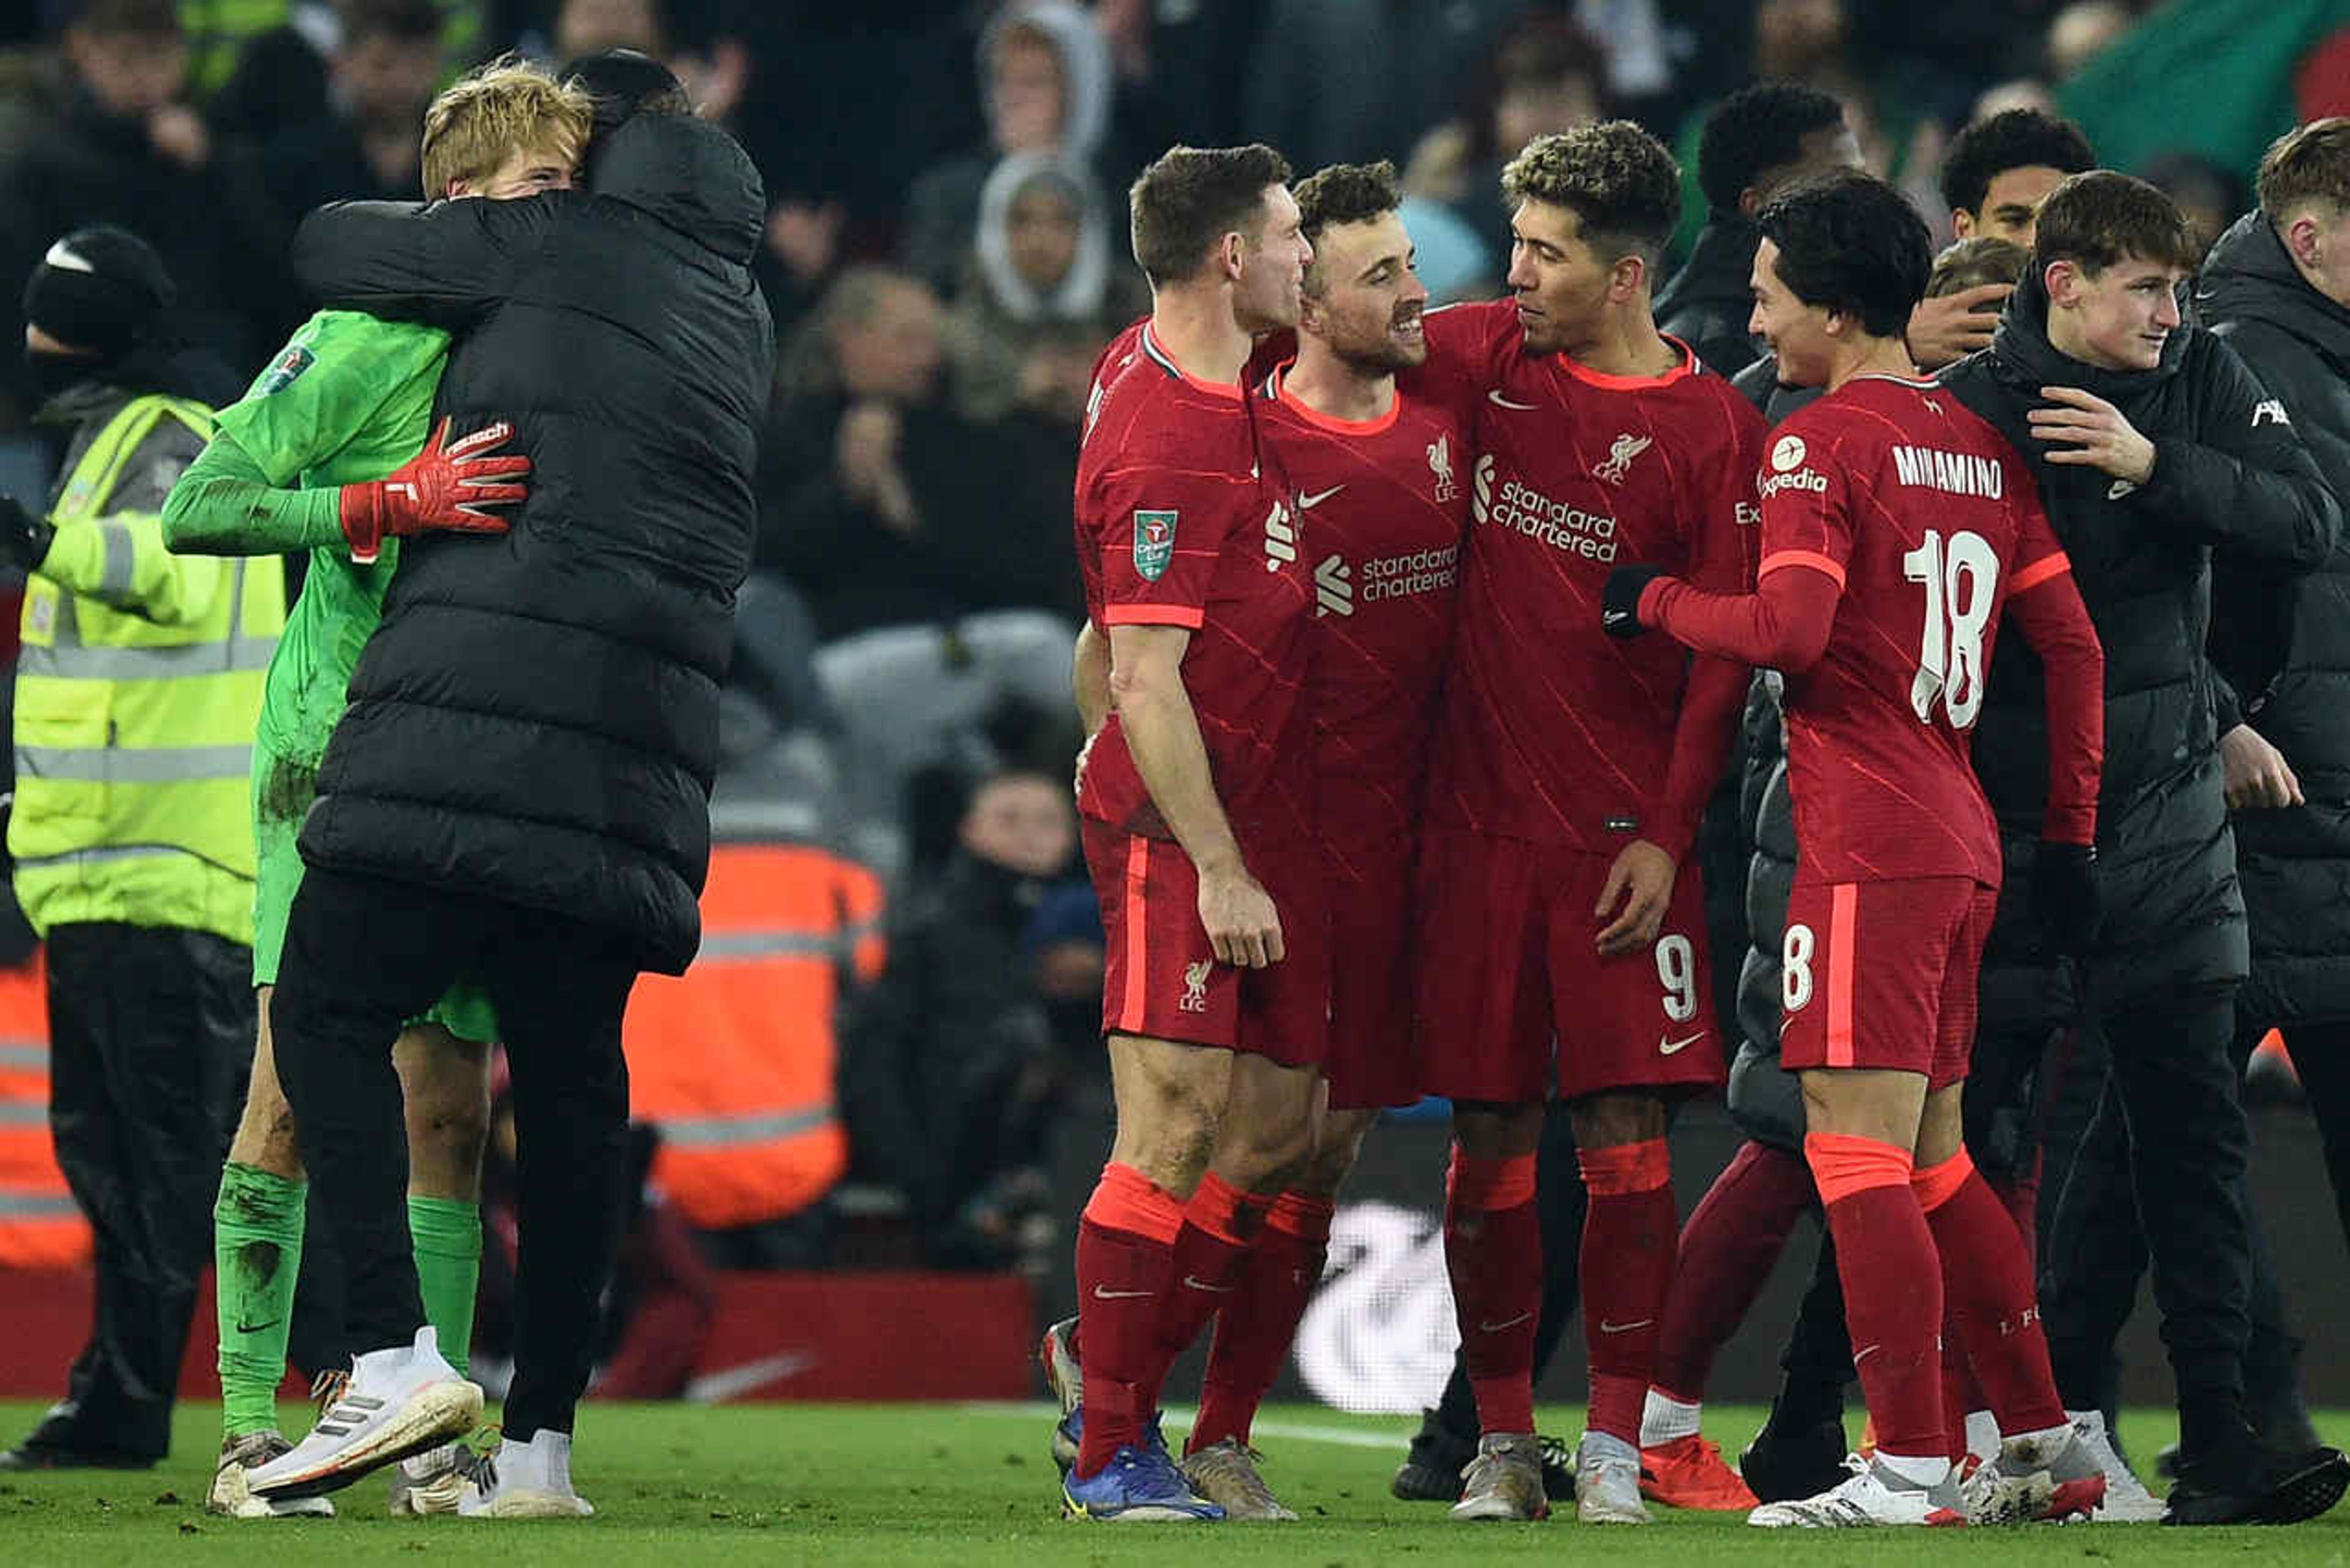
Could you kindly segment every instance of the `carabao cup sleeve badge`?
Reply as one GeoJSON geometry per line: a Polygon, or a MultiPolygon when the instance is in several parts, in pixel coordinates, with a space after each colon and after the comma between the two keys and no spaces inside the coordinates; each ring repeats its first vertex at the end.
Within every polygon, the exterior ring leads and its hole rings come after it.
{"type": "Polygon", "coordinates": [[[1134,512],[1134,560],[1137,572],[1146,580],[1154,581],[1161,577],[1171,563],[1178,516],[1177,511],[1139,511],[1134,512]]]}

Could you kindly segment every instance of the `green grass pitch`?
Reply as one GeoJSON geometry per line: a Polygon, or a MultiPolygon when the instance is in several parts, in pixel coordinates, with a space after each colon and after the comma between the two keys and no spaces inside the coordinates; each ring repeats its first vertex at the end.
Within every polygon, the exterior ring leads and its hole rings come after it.
{"type": "MultiPolygon", "coordinates": [[[[217,1440],[216,1407],[182,1407],[172,1459],[151,1472],[0,1477],[0,1565],[205,1565],[418,1563],[436,1558],[530,1566],[931,1563],[949,1567],[1266,1563],[1320,1568],[1461,1563],[1801,1563],[1806,1568],[1904,1568],[1912,1563],[2240,1563],[2254,1568],[2282,1563],[2350,1566],[2350,1507],[2294,1530],[2175,1531],[2151,1526],[2070,1526],[1966,1532],[1762,1532],[1731,1516],[1669,1513],[1648,1531],[1577,1526],[1567,1511],[1543,1525],[1451,1525],[1439,1505],[1397,1503],[1385,1488],[1414,1422],[1289,1406],[1267,1412],[1256,1433],[1274,1490],[1305,1517],[1298,1525],[1153,1527],[1062,1523],[1047,1444],[1046,1406],[590,1406],[585,1411],[574,1473],[599,1511],[591,1521],[522,1524],[388,1518],[383,1481],[372,1477],[338,1495],[339,1519],[246,1522],[211,1518],[201,1507],[217,1440]]],[[[1731,1451],[1753,1432],[1759,1411],[1726,1408],[1710,1412],[1710,1431],[1731,1451]]],[[[2146,1457],[2168,1438],[2168,1423],[2150,1412],[2126,1422],[2125,1433],[2146,1457]]],[[[38,1407],[0,1404],[0,1436],[26,1430],[38,1407]]],[[[2350,1437],[2350,1412],[2333,1412],[2321,1423],[2336,1442],[2350,1437]]]]}

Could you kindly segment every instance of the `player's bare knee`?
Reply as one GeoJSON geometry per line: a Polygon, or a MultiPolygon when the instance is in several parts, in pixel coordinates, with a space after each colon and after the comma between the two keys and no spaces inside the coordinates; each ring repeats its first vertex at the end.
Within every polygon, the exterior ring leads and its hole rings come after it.
{"type": "Polygon", "coordinates": [[[1963,1146],[1962,1083],[1945,1086],[1928,1095],[1921,1116],[1914,1154],[1914,1164],[1920,1169],[1942,1163],[1956,1155],[1963,1146]]]}
{"type": "Polygon", "coordinates": [[[424,1025],[405,1032],[395,1047],[394,1057],[401,1079],[411,1153],[421,1168],[427,1164],[471,1181],[485,1147],[490,1117],[486,1047],[457,1040],[437,1026],[424,1025]]]}
{"type": "Polygon", "coordinates": [[[1454,1140],[1463,1157],[1474,1159],[1497,1159],[1532,1154],[1539,1145],[1544,1109],[1539,1102],[1526,1105],[1479,1102],[1455,1102],[1453,1124],[1454,1140]]]}
{"type": "Polygon", "coordinates": [[[1627,1146],[1662,1138],[1668,1131],[1663,1100],[1652,1095],[1627,1094],[1602,1094],[1577,1099],[1569,1108],[1578,1148],[1590,1149],[1627,1146]]]}

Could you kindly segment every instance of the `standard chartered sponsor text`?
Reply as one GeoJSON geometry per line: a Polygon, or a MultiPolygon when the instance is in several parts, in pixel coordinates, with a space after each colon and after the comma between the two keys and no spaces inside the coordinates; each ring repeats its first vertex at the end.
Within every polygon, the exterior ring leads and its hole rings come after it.
{"type": "Polygon", "coordinates": [[[1479,521],[1511,529],[1541,541],[1559,551],[1602,562],[1613,561],[1618,553],[1617,523],[1614,516],[1586,511],[1555,500],[1513,478],[1505,482],[1487,504],[1486,487],[1480,485],[1475,509],[1479,521]]]}
{"type": "Polygon", "coordinates": [[[1457,581],[1459,546],[1451,545],[1364,561],[1358,572],[1358,597],[1367,602],[1451,588],[1457,581]]]}

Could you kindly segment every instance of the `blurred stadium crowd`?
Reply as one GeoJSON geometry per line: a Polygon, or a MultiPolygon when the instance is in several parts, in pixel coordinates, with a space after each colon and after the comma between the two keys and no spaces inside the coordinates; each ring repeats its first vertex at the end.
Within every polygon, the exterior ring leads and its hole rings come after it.
{"type": "MultiPolygon", "coordinates": [[[[780,350],[762,459],[760,570],[742,597],[712,885],[759,884],[738,929],[799,932],[798,962],[738,1009],[658,991],[630,1026],[678,1034],[639,1091],[681,1116],[792,1095],[837,1111],[795,1126],[729,1176],[671,1155],[667,1195],[719,1262],[804,1263],[847,1254],[878,1215],[910,1261],[998,1267],[1055,1251],[1043,1171],[1050,1130],[1075,1106],[1089,1138],[1107,1116],[1097,1042],[1101,938],[1075,853],[1067,654],[1080,608],[1068,502],[1093,357],[1149,302],[1126,244],[1123,189],[1169,143],[1273,142],[1304,173],[1331,161],[1395,160],[1426,279],[1440,302],[1498,293],[1509,243],[1497,170],[1530,137],[1608,115],[1634,118],[1678,148],[1685,168],[1684,249],[1708,213],[1694,177],[1700,122],[1722,95],[1760,78],[1802,80],[1839,98],[1870,168],[1900,182],[1949,234],[1935,180],[1950,136],[1993,109],[2034,105],[2080,124],[2106,162],[2158,182],[2193,213],[2207,244],[2248,207],[2251,165],[2279,130],[2350,107],[2350,8],[2337,0],[1989,0],[1961,8],[1828,0],[923,0],[871,7],[786,0],[29,0],[0,24],[0,334],[20,336],[16,290],[57,235],[99,222],[133,229],[158,247],[179,287],[172,329],[243,384],[307,312],[283,258],[296,220],[325,200],[415,197],[422,108],[460,70],[509,49],[553,61],[623,45],[662,57],[756,159],[769,200],[761,271],[780,350]],[[733,1052],[788,1055],[788,1065],[748,1074],[733,1052]]],[[[0,359],[0,491],[45,494],[58,457],[31,422],[33,393],[12,355],[0,359]]],[[[693,1269],[647,1240],[648,1268],[693,1269]]]]}

